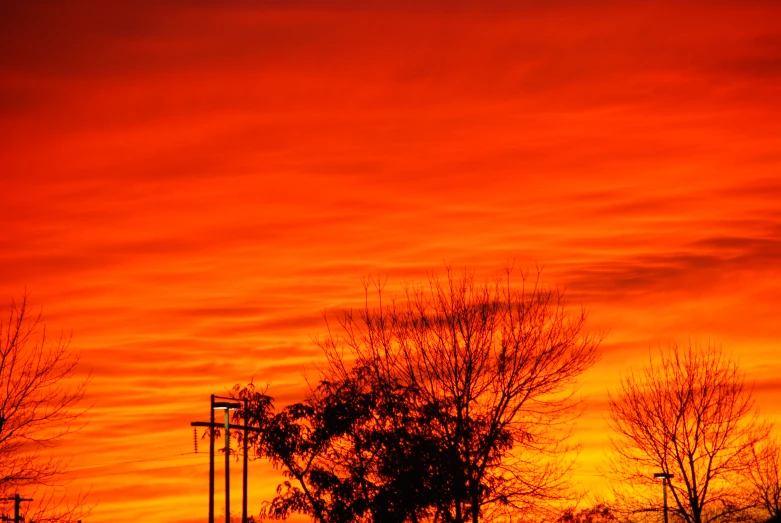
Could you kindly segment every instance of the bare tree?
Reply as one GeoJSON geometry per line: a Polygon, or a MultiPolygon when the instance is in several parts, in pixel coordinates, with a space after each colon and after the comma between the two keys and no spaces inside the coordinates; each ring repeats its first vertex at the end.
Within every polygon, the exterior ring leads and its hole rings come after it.
{"type": "Polygon", "coordinates": [[[527,514],[564,495],[570,461],[567,424],[575,414],[571,387],[579,375],[596,361],[599,338],[585,331],[585,311],[570,312],[560,291],[543,287],[539,280],[522,277],[521,286],[513,285],[509,268],[492,283],[479,284],[470,271],[457,276],[448,269],[445,279],[432,275],[425,286],[408,286],[402,298],[387,300],[380,286],[376,286],[376,305],[369,301],[371,287],[367,285],[365,308],[343,313],[337,330],[331,330],[319,343],[329,357],[326,377],[344,381],[354,368],[367,369],[379,381],[405,388],[407,410],[424,413],[425,426],[416,426],[427,438],[435,437],[444,469],[437,471],[441,488],[447,492],[436,508],[432,519],[455,523],[511,518],[522,512],[527,514]]]}
{"type": "Polygon", "coordinates": [[[684,349],[673,345],[639,372],[632,371],[623,381],[617,393],[609,396],[611,424],[616,436],[612,441],[613,459],[612,472],[632,493],[630,498],[645,507],[659,506],[661,482],[652,478],[654,473],[673,474],[668,483],[674,517],[689,523],[706,523],[724,520],[745,519],[749,506],[737,487],[753,446],[767,437],[770,428],[759,421],[752,397],[752,392],[738,366],[716,345],[701,346],[689,343],[684,349]]]}
{"type": "Polygon", "coordinates": [[[41,325],[40,316],[31,314],[25,296],[20,304],[12,303],[6,322],[0,321],[0,495],[6,497],[22,490],[27,496],[35,492],[35,504],[27,510],[28,514],[35,514],[35,521],[74,521],[79,517],[83,499],[79,499],[74,506],[67,504],[59,494],[67,464],[63,459],[55,457],[47,451],[58,444],[63,437],[78,429],[77,423],[85,411],[78,406],[83,397],[87,379],[76,379],[75,373],[79,358],[69,347],[70,337],[62,334],[53,340],[49,339],[45,326],[41,325]]]}
{"type": "Polygon", "coordinates": [[[509,269],[492,283],[479,284],[470,271],[458,276],[449,271],[443,279],[432,275],[425,286],[408,286],[401,298],[388,300],[381,286],[367,281],[365,307],[339,315],[339,325],[317,342],[327,355],[320,382],[303,402],[276,409],[270,397],[251,386],[234,389],[235,396],[248,401],[249,409],[233,414],[262,429],[249,435],[256,457],[268,458],[286,477],[275,498],[265,505],[263,516],[282,520],[293,513],[305,513],[320,523],[370,522],[457,523],[527,519],[561,501],[570,499],[566,475],[572,462],[568,423],[579,414],[572,387],[579,375],[596,361],[600,338],[585,331],[585,311],[570,311],[560,291],[541,286],[538,276],[513,285],[509,269]]]}
{"type": "Polygon", "coordinates": [[[747,496],[766,518],[781,518],[781,445],[774,439],[768,439],[752,448],[748,466],[745,471],[746,483],[749,491],[747,496]]]}

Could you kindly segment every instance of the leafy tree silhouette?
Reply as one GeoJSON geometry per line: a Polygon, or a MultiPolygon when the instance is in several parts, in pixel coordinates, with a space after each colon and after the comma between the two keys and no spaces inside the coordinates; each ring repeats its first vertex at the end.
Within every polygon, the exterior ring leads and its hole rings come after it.
{"type": "Polygon", "coordinates": [[[618,521],[618,518],[610,506],[603,503],[599,503],[591,507],[577,511],[573,508],[567,510],[558,518],[557,523],[614,523],[618,521]]]}
{"type": "MultiPolygon", "coordinates": [[[[294,513],[304,513],[323,523],[355,521],[438,521],[456,523],[508,519],[518,514],[544,510],[547,503],[565,497],[571,446],[567,443],[568,423],[577,413],[569,385],[596,360],[599,338],[585,331],[585,312],[569,313],[562,294],[524,277],[520,286],[513,286],[509,269],[492,283],[478,284],[470,271],[457,276],[449,270],[443,279],[432,275],[425,286],[408,286],[402,298],[384,302],[383,286],[367,281],[365,306],[360,311],[346,311],[339,317],[339,326],[317,342],[327,356],[320,383],[303,402],[277,410],[271,397],[251,386],[234,390],[236,396],[249,400],[249,420],[262,431],[249,435],[256,455],[270,459],[287,477],[263,511],[264,517],[285,518],[294,513]],[[370,303],[371,292],[376,292],[377,305],[370,303]]],[[[245,412],[238,411],[235,419],[243,419],[245,412]]]]}

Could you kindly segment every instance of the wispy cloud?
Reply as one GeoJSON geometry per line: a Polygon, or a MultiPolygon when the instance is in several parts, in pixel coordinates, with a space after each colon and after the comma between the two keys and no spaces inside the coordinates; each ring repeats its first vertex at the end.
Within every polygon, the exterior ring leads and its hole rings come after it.
{"type": "MultiPolygon", "coordinates": [[[[284,402],[295,401],[305,389],[302,372],[319,354],[310,337],[323,330],[322,313],[362,303],[361,276],[388,275],[389,292],[446,264],[471,266],[485,276],[509,260],[524,268],[543,265],[546,282],[565,286],[572,302],[589,308],[593,325],[610,330],[605,364],[615,369],[638,363],[653,343],[705,334],[737,348],[745,362],[760,358],[757,393],[769,406],[778,394],[773,380],[781,365],[768,347],[777,347],[781,244],[779,124],[781,117],[778,2],[549,3],[455,6],[434,2],[201,2],[140,3],[3,4],[0,11],[0,155],[3,159],[0,202],[0,295],[10,298],[27,289],[53,329],[74,329],[74,347],[83,349],[84,367],[92,369],[92,423],[63,452],[91,451],[106,464],[146,455],[148,445],[174,455],[192,442],[188,422],[203,415],[209,394],[255,378],[284,402]],[[146,419],[155,427],[138,435],[146,419]]],[[[204,474],[162,469],[103,478],[95,522],[165,513],[186,522],[202,512],[204,474]],[[134,486],[157,479],[153,490],[134,486]]]]}

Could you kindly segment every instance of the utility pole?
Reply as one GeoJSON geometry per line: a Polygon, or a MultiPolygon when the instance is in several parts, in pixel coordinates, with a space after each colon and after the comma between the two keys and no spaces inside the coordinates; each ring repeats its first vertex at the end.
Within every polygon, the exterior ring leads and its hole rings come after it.
{"type": "Polygon", "coordinates": [[[248,400],[244,400],[245,412],[244,425],[230,424],[228,411],[238,409],[241,405],[233,398],[211,395],[211,422],[191,422],[192,427],[208,427],[210,436],[210,467],[209,490],[209,523],[215,523],[214,514],[215,446],[214,430],[218,428],[225,428],[225,468],[226,476],[225,481],[226,489],[226,522],[228,521],[230,512],[230,493],[229,470],[230,448],[230,430],[242,430],[244,435],[243,478],[242,523],[248,523],[248,513],[247,509],[248,495],[248,441],[247,437],[249,432],[261,432],[259,428],[249,427],[248,410],[248,400]],[[215,422],[214,410],[225,410],[225,424],[215,422]],[[231,402],[214,401],[217,399],[231,400],[231,402]]]}
{"type": "Polygon", "coordinates": [[[215,451],[214,446],[214,427],[215,421],[214,410],[215,396],[213,393],[210,398],[210,413],[211,421],[209,433],[210,435],[210,465],[209,488],[209,518],[208,523],[214,523],[214,467],[215,469],[214,458],[215,451]]]}
{"type": "Polygon", "coordinates": [[[6,516],[2,516],[2,521],[12,521],[16,523],[23,523],[24,519],[20,514],[20,506],[22,501],[28,502],[34,500],[31,498],[22,498],[18,493],[13,496],[15,497],[7,498],[3,498],[5,501],[14,501],[14,518],[12,519],[6,516]]]}
{"type": "Polygon", "coordinates": [[[248,516],[247,501],[248,495],[247,491],[248,485],[248,435],[249,423],[248,400],[246,397],[244,400],[244,416],[243,449],[243,481],[242,514],[242,523],[248,523],[248,516]]]}

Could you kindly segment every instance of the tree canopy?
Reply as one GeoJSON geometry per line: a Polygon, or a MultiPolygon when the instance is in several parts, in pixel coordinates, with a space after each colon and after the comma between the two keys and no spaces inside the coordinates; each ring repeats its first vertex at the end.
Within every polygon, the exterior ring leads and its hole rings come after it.
{"type": "Polygon", "coordinates": [[[266,517],[284,518],[293,513],[304,513],[323,523],[354,521],[441,521],[447,523],[509,520],[521,513],[529,515],[568,495],[566,472],[571,463],[567,424],[577,414],[571,388],[578,376],[596,361],[599,338],[585,329],[586,314],[582,309],[570,310],[562,293],[523,276],[517,286],[508,270],[491,283],[478,283],[470,271],[457,275],[450,271],[442,278],[432,275],[425,285],[409,285],[401,296],[388,298],[380,286],[367,285],[365,307],[343,312],[318,342],[327,358],[319,382],[303,402],[278,409],[265,390],[236,387],[235,394],[249,401],[249,412],[236,412],[237,419],[247,418],[262,431],[250,435],[253,450],[281,469],[286,478],[263,511],[266,517]]]}

